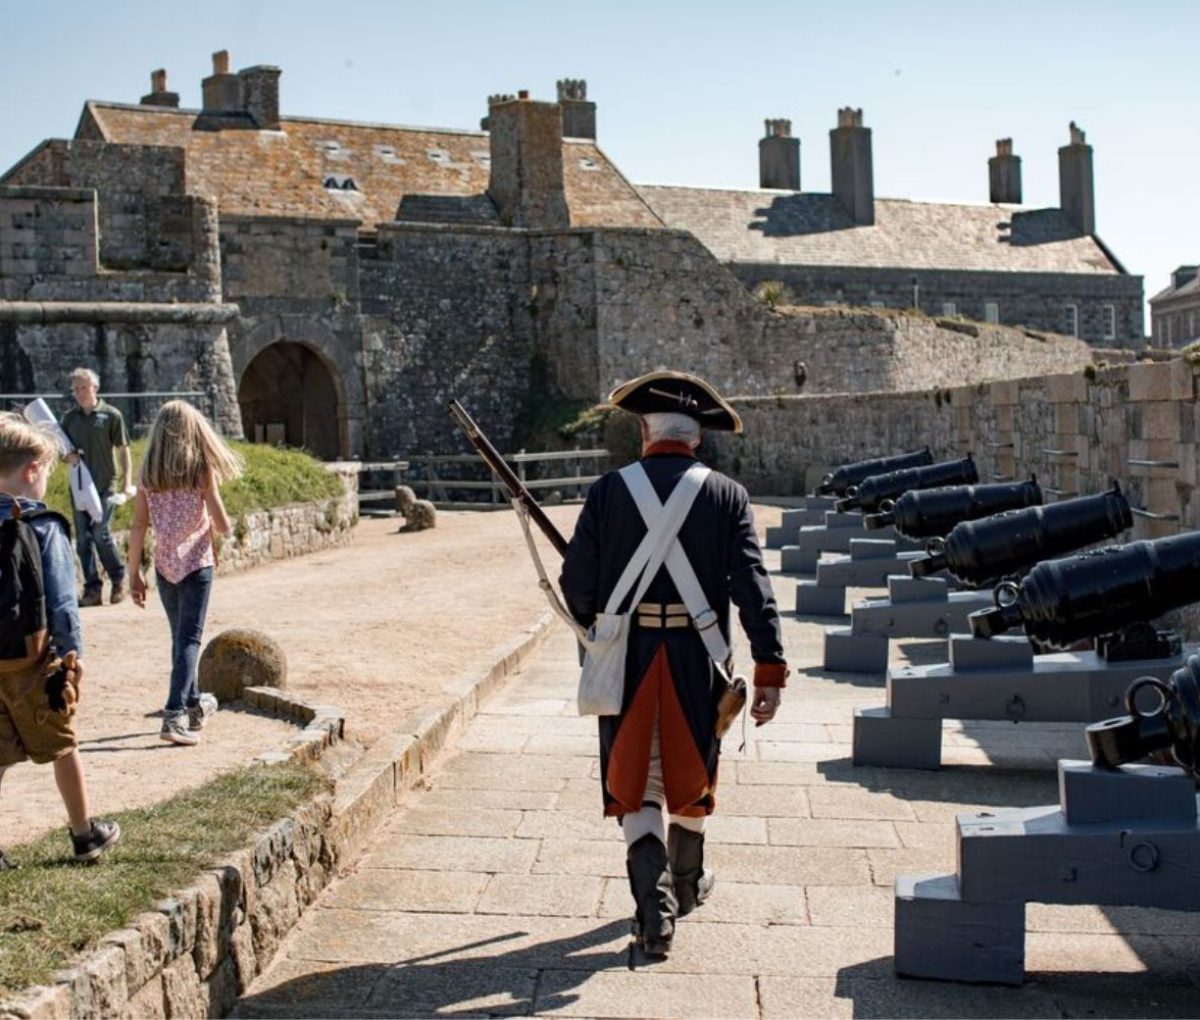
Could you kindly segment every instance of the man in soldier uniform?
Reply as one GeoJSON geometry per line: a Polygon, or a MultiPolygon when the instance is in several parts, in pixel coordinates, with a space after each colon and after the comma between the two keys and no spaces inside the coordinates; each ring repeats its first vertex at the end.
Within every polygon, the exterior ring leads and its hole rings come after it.
{"type": "MultiPolygon", "coordinates": [[[[631,613],[621,714],[599,719],[602,790],[605,814],[620,818],[627,846],[627,870],[635,907],[635,934],[647,955],[660,956],[669,952],[676,920],[701,904],[711,890],[714,876],[703,868],[704,822],[715,806],[720,738],[714,733],[718,702],[728,684],[713,659],[728,656],[730,599],[737,605],[755,664],[751,715],[760,726],[775,716],[786,675],[778,612],[756,537],[747,492],[742,486],[715,471],[707,473],[676,537],[687,563],[669,556],[631,613]],[[663,808],[670,818],[664,833],[663,808]]],[[[643,448],[639,463],[659,503],[664,503],[688,470],[695,468],[702,428],[741,433],[742,424],[735,410],[700,378],[677,371],[657,371],[623,384],[610,395],[610,403],[640,416],[643,448]]],[[[604,610],[626,567],[647,534],[645,491],[636,496],[621,472],[609,472],[591,487],[566,554],[560,585],[571,613],[586,627],[604,610]]]]}

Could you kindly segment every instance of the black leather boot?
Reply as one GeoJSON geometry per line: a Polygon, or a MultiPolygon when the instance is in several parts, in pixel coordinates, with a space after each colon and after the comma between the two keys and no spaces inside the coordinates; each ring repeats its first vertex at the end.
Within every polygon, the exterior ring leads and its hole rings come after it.
{"type": "Polygon", "coordinates": [[[627,851],[627,870],[632,894],[636,905],[635,932],[647,956],[664,956],[669,952],[673,936],[677,904],[675,897],[673,878],[666,849],[660,839],[650,833],[636,841],[627,851]]]}
{"type": "Polygon", "coordinates": [[[714,872],[703,868],[704,832],[695,832],[677,824],[670,824],[668,832],[668,856],[673,877],[675,894],[677,899],[679,917],[684,917],[706,900],[716,882],[714,872]]]}

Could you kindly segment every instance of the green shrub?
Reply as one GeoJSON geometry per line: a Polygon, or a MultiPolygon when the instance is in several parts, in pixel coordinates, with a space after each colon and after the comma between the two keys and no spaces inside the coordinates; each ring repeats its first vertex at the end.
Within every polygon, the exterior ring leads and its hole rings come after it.
{"type": "Polygon", "coordinates": [[[753,293],[755,297],[770,309],[774,309],[782,305],[791,303],[789,291],[785,284],[779,281],[763,281],[755,287],[753,293]]]}
{"type": "MultiPolygon", "coordinates": [[[[222,496],[230,517],[236,520],[249,512],[300,502],[307,502],[340,496],[342,489],[339,479],[320,462],[302,451],[283,449],[257,444],[235,442],[230,444],[245,458],[246,472],[242,477],[222,487],[222,496]]],[[[66,466],[60,463],[52,474],[46,497],[46,504],[70,517],[71,513],[66,466]]],[[[112,526],[114,530],[126,529],[131,525],[133,505],[131,501],[116,509],[112,526]]],[[[136,477],[145,445],[145,439],[132,442],[134,472],[136,477]]]]}

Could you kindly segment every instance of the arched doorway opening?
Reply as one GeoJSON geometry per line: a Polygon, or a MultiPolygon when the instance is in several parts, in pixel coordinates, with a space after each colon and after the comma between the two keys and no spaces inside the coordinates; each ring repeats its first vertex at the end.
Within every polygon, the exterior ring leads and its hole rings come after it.
{"type": "Polygon", "coordinates": [[[245,434],[251,441],[304,448],[324,460],[336,460],[342,453],[341,402],[335,379],[329,367],[312,349],[302,343],[279,341],[265,348],[251,360],[241,379],[238,396],[245,434]]]}

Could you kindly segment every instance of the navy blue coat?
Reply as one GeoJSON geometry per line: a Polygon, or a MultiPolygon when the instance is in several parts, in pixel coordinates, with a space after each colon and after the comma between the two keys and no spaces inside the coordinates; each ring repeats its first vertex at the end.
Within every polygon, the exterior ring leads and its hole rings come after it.
{"type": "MultiPolygon", "coordinates": [[[[713,733],[722,683],[695,629],[641,629],[635,615],[628,645],[624,701],[621,715],[600,718],[600,744],[605,812],[618,816],[641,808],[654,724],[658,720],[664,784],[671,813],[699,816],[713,811],[720,743],[713,733]]],[[[749,638],[758,681],[781,687],[785,669],[778,611],[754,530],[748,494],[742,486],[716,471],[708,476],[679,533],[679,539],[727,641],[731,600],[738,608],[742,625],[749,638]]],[[[619,577],[647,530],[620,473],[608,472],[591,487],[566,554],[560,584],[567,606],[585,627],[603,610],[619,577]]],[[[664,502],[694,459],[678,444],[657,444],[641,462],[660,500],[664,502]]],[[[677,604],[682,601],[664,566],[651,583],[642,601],[677,604]]]]}

